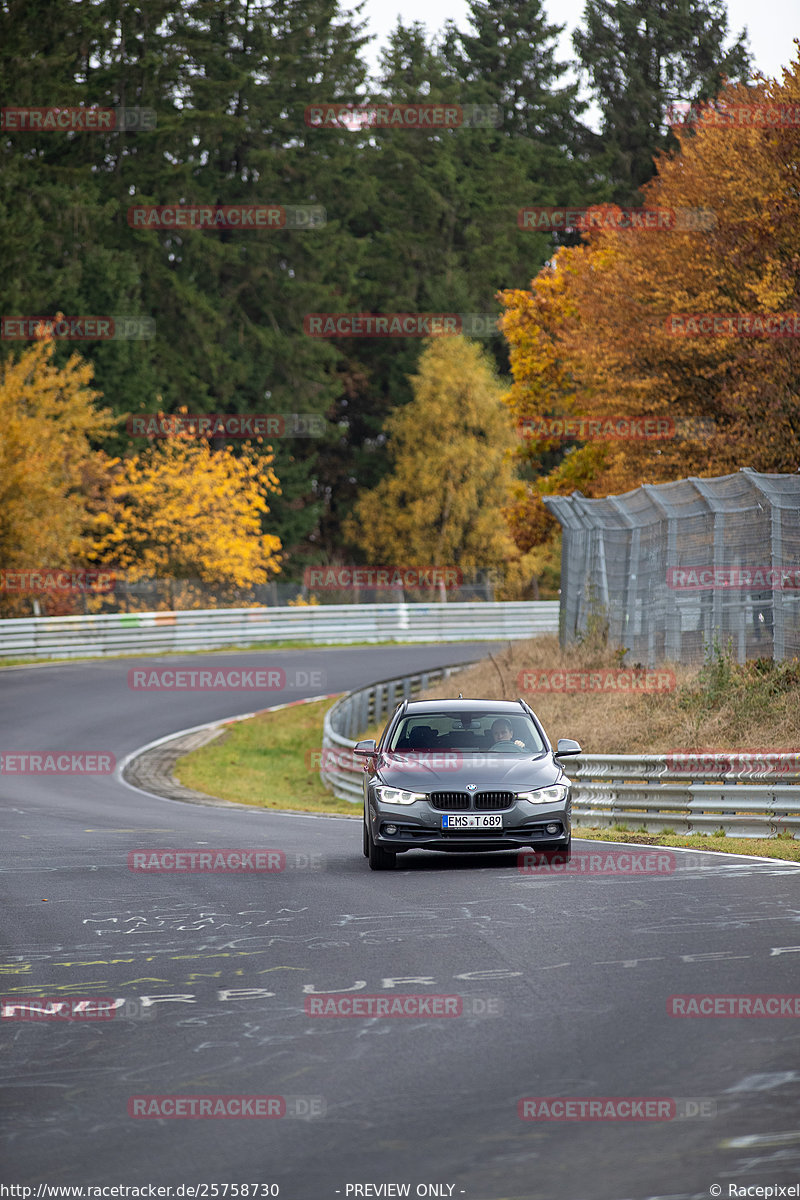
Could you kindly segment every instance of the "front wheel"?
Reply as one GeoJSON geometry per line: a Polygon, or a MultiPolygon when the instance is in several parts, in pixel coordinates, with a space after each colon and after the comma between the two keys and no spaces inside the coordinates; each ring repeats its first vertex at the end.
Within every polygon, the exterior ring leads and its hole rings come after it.
{"type": "Polygon", "coordinates": [[[394,868],[396,861],[396,853],[387,851],[375,844],[367,827],[365,825],[365,830],[367,839],[368,851],[367,855],[369,863],[370,869],[375,871],[380,870],[388,870],[394,868]]]}
{"type": "Polygon", "coordinates": [[[363,832],[363,853],[365,857],[369,857],[369,836],[365,815],[365,818],[362,824],[363,832]]]}
{"type": "Polygon", "coordinates": [[[548,863],[552,863],[556,864],[567,863],[571,860],[572,852],[572,840],[570,836],[569,840],[565,845],[553,847],[544,848],[539,852],[543,853],[548,863]]]}

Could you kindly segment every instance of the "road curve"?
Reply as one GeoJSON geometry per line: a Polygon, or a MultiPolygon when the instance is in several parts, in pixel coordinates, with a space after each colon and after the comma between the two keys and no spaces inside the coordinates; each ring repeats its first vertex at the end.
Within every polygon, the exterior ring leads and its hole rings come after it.
{"type": "MultiPolygon", "coordinates": [[[[39,1185],[145,1186],[209,1185],[277,1185],[282,1200],[418,1195],[489,1200],[612,1200],[745,1194],[729,1188],[796,1184],[800,1172],[798,1018],[675,1018],[667,1009],[669,996],[798,993],[800,867],[741,858],[675,853],[675,866],[654,875],[523,875],[513,855],[461,857],[409,853],[393,873],[371,873],[361,853],[361,827],[353,820],[198,806],[138,794],[109,776],[0,774],[3,997],[111,997],[125,1001],[111,1021],[0,1020],[2,1180],[49,1196],[39,1185]],[[160,848],[273,848],[287,855],[282,872],[150,874],[128,870],[129,851],[160,848]],[[287,1115],[274,1119],[154,1119],[127,1115],[134,1096],[283,1096],[287,1115]],[[320,1018],[308,1015],[305,1004],[318,994],[457,996],[462,1016],[320,1018]],[[530,1098],[661,1098],[671,1120],[522,1120],[518,1102],[530,1098]]],[[[183,728],[306,695],[344,690],[394,674],[481,656],[484,646],[454,645],[293,651],[75,663],[0,672],[1,751],[127,754],[149,741],[183,728]],[[141,692],[127,687],[128,671],[146,665],[200,669],[273,667],[318,673],[291,693],[141,692]]]]}

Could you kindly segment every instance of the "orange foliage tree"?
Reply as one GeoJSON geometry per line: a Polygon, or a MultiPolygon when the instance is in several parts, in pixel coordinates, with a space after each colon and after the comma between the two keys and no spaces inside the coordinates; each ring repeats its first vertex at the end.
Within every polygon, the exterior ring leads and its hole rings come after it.
{"type": "Polygon", "coordinates": [[[712,476],[747,465],[763,471],[795,471],[800,462],[800,326],[794,336],[675,336],[672,314],[800,314],[800,190],[796,181],[800,154],[800,54],[780,82],[760,80],[752,87],[727,87],[715,103],[677,133],[681,152],[658,158],[658,174],[644,190],[645,207],[678,214],[674,228],[623,227],[602,215],[586,229],[584,245],[559,250],[527,290],[501,292],[506,311],[501,323],[509,343],[513,385],[505,399],[517,422],[552,417],[652,417],[672,424],[669,438],[576,441],[564,453],[564,441],[528,440],[518,449],[530,475],[507,514],[521,549],[552,541],[555,524],[541,503],[541,495],[580,490],[590,496],[611,494],[692,474],[712,476]]]}

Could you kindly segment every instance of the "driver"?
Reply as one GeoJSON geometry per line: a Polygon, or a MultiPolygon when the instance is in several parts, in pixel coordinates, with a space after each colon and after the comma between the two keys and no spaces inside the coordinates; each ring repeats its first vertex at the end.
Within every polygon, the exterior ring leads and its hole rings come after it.
{"type": "Polygon", "coordinates": [[[505,719],[496,719],[491,726],[492,742],[493,746],[499,743],[513,743],[514,745],[524,749],[524,742],[518,739],[513,739],[513,730],[509,721],[505,719]]]}

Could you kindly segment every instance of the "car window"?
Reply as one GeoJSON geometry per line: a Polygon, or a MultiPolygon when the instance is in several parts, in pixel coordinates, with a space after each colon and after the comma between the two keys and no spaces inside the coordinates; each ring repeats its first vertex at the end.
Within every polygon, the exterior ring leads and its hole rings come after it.
{"type": "Polygon", "coordinates": [[[505,753],[540,754],[545,748],[534,724],[525,713],[509,715],[486,709],[477,709],[456,714],[440,712],[419,713],[403,718],[394,730],[386,748],[390,750],[409,751],[455,750],[465,752],[480,752],[493,749],[502,741],[505,753]],[[498,721],[507,729],[498,728],[498,721]]]}

